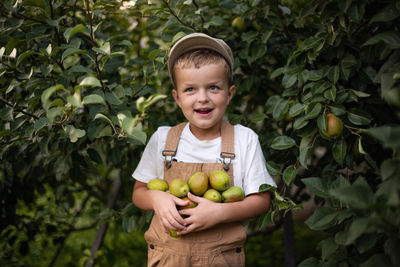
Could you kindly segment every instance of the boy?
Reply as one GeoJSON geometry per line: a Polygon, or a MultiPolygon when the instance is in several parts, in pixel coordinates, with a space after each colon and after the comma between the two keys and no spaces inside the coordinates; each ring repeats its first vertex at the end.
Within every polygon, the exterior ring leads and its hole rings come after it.
{"type": "Polygon", "coordinates": [[[169,54],[168,68],[174,88],[171,93],[189,123],[171,127],[161,127],[153,134],[133,175],[136,180],[132,198],[134,204],[141,209],[156,211],[149,229],[144,235],[149,246],[148,266],[244,266],[244,252],[243,247],[246,237],[243,226],[240,222],[259,215],[269,209],[270,195],[265,192],[259,193],[258,189],[261,184],[267,183],[276,186],[265,167],[265,162],[257,136],[252,130],[240,125],[233,126],[223,119],[225,111],[236,90],[232,82],[233,56],[229,46],[223,41],[198,32],[181,38],[172,48],[169,54]],[[189,193],[188,198],[198,204],[195,208],[178,210],[176,206],[186,206],[190,202],[178,198],[168,193],[157,190],[148,190],[145,183],[155,178],[162,178],[169,182],[175,178],[187,179],[197,171],[209,172],[216,169],[228,171],[232,185],[243,187],[246,196],[243,201],[231,203],[216,203],[189,193]],[[169,230],[176,230],[179,237],[175,238],[170,236],[169,230]]]}

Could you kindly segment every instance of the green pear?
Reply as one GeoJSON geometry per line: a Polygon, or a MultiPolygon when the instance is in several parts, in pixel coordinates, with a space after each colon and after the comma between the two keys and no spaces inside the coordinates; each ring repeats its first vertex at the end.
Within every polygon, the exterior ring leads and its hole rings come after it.
{"type": "Polygon", "coordinates": [[[207,191],[208,187],[208,177],[207,173],[203,172],[195,172],[190,178],[188,182],[188,184],[190,191],[194,194],[198,196],[201,196],[207,191]]]}
{"type": "Polygon", "coordinates": [[[189,191],[189,187],[187,183],[182,179],[177,178],[177,179],[172,180],[169,186],[169,190],[171,194],[177,197],[181,198],[187,196],[187,194],[189,191]]]}
{"type": "Polygon", "coordinates": [[[211,171],[209,177],[210,184],[212,187],[213,188],[219,191],[224,191],[228,189],[230,185],[230,181],[229,176],[225,171],[219,170],[213,170],[215,171],[211,171]]]}
{"type": "Polygon", "coordinates": [[[211,189],[207,190],[204,194],[203,197],[214,202],[219,203],[220,203],[222,199],[221,195],[217,190],[213,189],[211,189]]]}
{"type": "Polygon", "coordinates": [[[224,203],[228,203],[240,201],[244,199],[244,194],[243,190],[240,187],[234,186],[226,190],[222,193],[222,200],[224,203]]]}
{"type": "Polygon", "coordinates": [[[166,181],[162,179],[151,179],[147,184],[147,188],[150,190],[159,190],[164,191],[168,190],[168,185],[166,181]]]}
{"type": "Polygon", "coordinates": [[[189,200],[191,202],[186,206],[178,206],[178,208],[179,210],[184,209],[188,209],[196,207],[198,204],[195,202],[194,202],[187,197],[184,197],[180,199],[187,201],[185,200],[189,200]]]}
{"type": "Polygon", "coordinates": [[[176,238],[180,237],[175,230],[169,230],[170,234],[170,236],[176,238]]]}

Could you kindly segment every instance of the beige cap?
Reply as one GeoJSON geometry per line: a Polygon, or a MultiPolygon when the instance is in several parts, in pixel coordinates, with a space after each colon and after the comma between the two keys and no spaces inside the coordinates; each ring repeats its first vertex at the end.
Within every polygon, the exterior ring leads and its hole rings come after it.
{"type": "Polygon", "coordinates": [[[191,50],[204,48],[212,50],[217,52],[225,58],[228,63],[231,70],[233,70],[234,61],[232,52],[229,46],[221,39],[214,38],[202,33],[193,33],[183,37],[178,41],[174,44],[169,53],[168,64],[168,70],[172,78],[172,69],[177,58],[183,54],[191,50]]]}

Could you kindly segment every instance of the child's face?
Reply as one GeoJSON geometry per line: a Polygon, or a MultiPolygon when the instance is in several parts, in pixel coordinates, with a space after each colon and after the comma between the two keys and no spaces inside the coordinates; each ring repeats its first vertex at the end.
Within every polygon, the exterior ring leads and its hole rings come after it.
{"type": "Polygon", "coordinates": [[[225,67],[221,62],[214,64],[208,64],[195,69],[195,67],[175,68],[176,89],[172,91],[173,96],[190,124],[190,128],[193,134],[198,138],[202,140],[213,139],[220,136],[220,129],[224,113],[235,91],[235,86],[229,86],[228,80],[225,67]]]}

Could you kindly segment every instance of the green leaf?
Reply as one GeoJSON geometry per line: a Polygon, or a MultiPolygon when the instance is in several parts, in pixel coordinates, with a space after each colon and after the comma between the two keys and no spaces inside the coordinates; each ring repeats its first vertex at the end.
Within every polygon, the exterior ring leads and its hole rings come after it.
{"type": "Polygon", "coordinates": [[[41,117],[40,119],[35,122],[34,127],[35,132],[36,132],[40,131],[43,127],[47,126],[49,121],[46,117],[41,117]]]}
{"type": "Polygon", "coordinates": [[[290,186],[294,181],[295,180],[297,171],[294,165],[290,165],[284,170],[283,175],[283,181],[284,181],[286,185],[290,186]]]}
{"type": "Polygon", "coordinates": [[[349,121],[356,125],[368,125],[371,121],[370,115],[367,113],[359,109],[353,108],[348,111],[348,117],[349,121]]]}
{"type": "Polygon", "coordinates": [[[295,73],[289,73],[285,74],[282,80],[282,85],[284,88],[288,88],[294,85],[297,81],[297,74],[295,73]]]}
{"type": "Polygon", "coordinates": [[[103,97],[99,95],[95,94],[90,94],[92,95],[85,96],[83,99],[82,104],[86,105],[91,104],[105,104],[105,101],[103,97]]]}
{"type": "Polygon", "coordinates": [[[107,92],[106,91],[105,96],[106,101],[112,105],[120,105],[124,103],[119,99],[118,98],[113,92],[107,92]]]}
{"type": "Polygon", "coordinates": [[[77,26],[67,28],[64,33],[64,37],[68,43],[71,37],[76,34],[80,32],[85,32],[85,28],[84,25],[80,24],[76,25],[77,26]]]}
{"type": "Polygon", "coordinates": [[[307,169],[307,160],[308,160],[310,156],[312,151],[312,146],[310,145],[308,145],[301,149],[300,150],[300,154],[299,159],[300,163],[303,167],[307,169]]]}
{"type": "Polygon", "coordinates": [[[393,49],[397,49],[400,48],[400,33],[395,31],[388,31],[380,33],[379,33],[371,38],[365,42],[362,46],[368,46],[377,44],[381,42],[383,42],[393,49]]]}
{"type": "Polygon", "coordinates": [[[370,218],[358,218],[353,220],[346,235],[346,240],[345,245],[349,245],[354,243],[354,241],[362,235],[366,230],[368,226],[370,218]]]}
{"type": "Polygon", "coordinates": [[[264,228],[269,225],[274,225],[274,219],[275,211],[269,211],[264,215],[263,219],[259,225],[259,227],[264,228]]]}
{"type": "Polygon", "coordinates": [[[327,191],[326,188],[322,182],[322,179],[318,177],[308,177],[310,178],[305,178],[301,179],[301,180],[311,192],[318,196],[325,198],[329,198],[331,197],[327,191]]]}
{"type": "Polygon", "coordinates": [[[295,140],[290,137],[286,136],[279,136],[275,138],[274,138],[273,142],[272,140],[271,148],[278,150],[284,150],[292,147],[296,145],[296,144],[295,140]]]}
{"type": "Polygon", "coordinates": [[[326,131],[327,127],[327,121],[326,116],[325,114],[321,114],[321,116],[320,114],[317,120],[317,125],[319,129],[319,130],[324,131],[326,131]]]}
{"type": "Polygon", "coordinates": [[[307,106],[304,119],[308,120],[311,119],[316,118],[319,114],[322,108],[322,105],[319,103],[311,103],[311,104],[307,106]]]}
{"type": "Polygon", "coordinates": [[[398,9],[393,5],[388,5],[388,6],[380,10],[370,21],[370,23],[379,22],[388,22],[393,20],[400,16],[400,13],[398,9]]]}
{"type": "Polygon", "coordinates": [[[211,26],[221,26],[224,22],[223,18],[219,16],[213,16],[208,22],[204,24],[204,26],[206,29],[210,27],[211,26]]]}
{"type": "Polygon", "coordinates": [[[382,126],[368,129],[367,132],[368,133],[383,143],[384,146],[389,148],[394,147],[399,147],[400,145],[400,137],[399,139],[400,133],[400,126],[392,126],[384,125],[386,126],[382,126]]]}
{"type": "Polygon", "coordinates": [[[111,47],[109,42],[106,42],[100,47],[99,48],[95,47],[91,48],[96,52],[103,55],[108,56],[112,55],[111,54],[111,47]]]}
{"type": "Polygon", "coordinates": [[[94,118],[94,120],[100,119],[112,125],[113,125],[112,121],[105,115],[101,113],[97,113],[94,118]]]}
{"type": "Polygon", "coordinates": [[[272,114],[274,119],[278,121],[283,119],[286,113],[288,112],[289,108],[290,105],[288,100],[282,99],[280,99],[275,105],[272,114]]]}
{"type": "Polygon", "coordinates": [[[284,67],[282,67],[275,69],[270,75],[270,79],[274,79],[279,76],[282,75],[285,69],[284,67]]]}
{"type": "Polygon", "coordinates": [[[294,117],[298,115],[304,111],[305,109],[305,105],[301,103],[297,103],[295,104],[290,108],[289,112],[289,116],[294,117]]]}
{"type": "Polygon", "coordinates": [[[75,48],[69,48],[67,49],[63,52],[63,53],[61,58],[63,62],[67,57],[77,54],[84,54],[88,53],[84,50],[79,49],[75,48]]]}
{"type": "Polygon", "coordinates": [[[24,52],[20,55],[18,57],[16,62],[16,66],[20,66],[19,65],[23,60],[29,56],[34,54],[37,55],[41,55],[41,54],[34,51],[26,51],[24,52]]]}
{"type": "Polygon", "coordinates": [[[163,94],[154,94],[152,95],[148,98],[146,100],[144,104],[144,107],[145,109],[156,103],[161,100],[167,98],[167,95],[163,94]]]}
{"type": "Polygon", "coordinates": [[[64,89],[64,86],[60,84],[59,85],[53,86],[45,90],[41,95],[41,101],[43,105],[43,106],[47,111],[49,108],[51,103],[49,100],[49,99],[53,93],[57,92],[56,91],[64,89]]]}
{"type": "Polygon", "coordinates": [[[88,76],[89,77],[85,77],[79,84],[79,87],[90,87],[88,86],[95,87],[100,87],[102,86],[100,82],[96,77],[88,76]]]}
{"type": "Polygon", "coordinates": [[[361,177],[356,180],[356,182],[349,186],[344,186],[329,190],[329,193],[336,198],[354,208],[359,209],[368,209],[370,205],[374,204],[374,196],[372,191],[369,185],[365,182],[364,178],[361,177]]]}
{"type": "Polygon", "coordinates": [[[324,97],[329,100],[334,101],[335,101],[336,97],[336,91],[337,91],[335,86],[332,86],[330,89],[325,91],[324,93],[324,97]]]}
{"type": "Polygon", "coordinates": [[[319,245],[321,248],[321,257],[324,261],[325,260],[329,257],[335,253],[339,246],[335,242],[334,238],[330,237],[330,238],[323,240],[319,243],[319,245]]]}
{"type": "Polygon", "coordinates": [[[314,212],[305,222],[310,228],[311,229],[317,231],[324,230],[332,227],[335,223],[337,213],[334,209],[327,207],[318,207],[314,212]]]}
{"type": "Polygon", "coordinates": [[[393,159],[387,159],[383,161],[380,168],[381,174],[383,180],[387,180],[388,179],[395,174],[398,169],[400,170],[399,165],[400,167],[400,161],[393,159]]]}
{"type": "Polygon", "coordinates": [[[339,139],[333,144],[332,153],[334,158],[337,163],[342,166],[346,155],[347,146],[345,141],[341,139],[339,139]]]}
{"type": "Polygon", "coordinates": [[[346,109],[345,108],[342,104],[335,103],[329,106],[330,110],[333,114],[337,116],[341,116],[345,114],[346,113],[346,109]]]}
{"type": "Polygon", "coordinates": [[[74,107],[79,107],[77,108],[83,107],[82,101],[81,100],[80,91],[81,90],[77,89],[72,96],[68,96],[66,101],[74,107]]]}
{"type": "Polygon", "coordinates": [[[327,75],[328,78],[332,84],[336,84],[339,78],[340,70],[338,66],[332,66],[334,67],[330,67],[327,75]]]}
{"type": "Polygon", "coordinates": [[[136,220],[135,216],[125,216],[127,217],[123,217],[122,223],[122,227],[123,231],[129,233],[136,229],[136,220]]]}
{"type": "Polygon", "coordinates": [[[252,118],[252,122],[254,123],[258,123],[258,122],[262,121],[267,118],[267,115],[263,113],[258,113],[260,114],[255,114],[252,118]]]}
{"type": "Polygon", "coordinates": [[[296,119],[293,124],[294,129],[297,130],[301,129],[306,126],[309,122],[305,117],[300,117],[296,119]]]}
{"type": "Polygon", "coordinates": [[[69,137],[70,141],[73,143],[74,143],[80,138],[84,136],[85,136],[86,133],[85,130],[77,129],[72,125],[67,125],[65,129],[65,131],[69,137]]]}
{"type": "Polygon", "coordinates": [[[282,174],[281,173],[281,166],[276,163],[272,161],[267,161],[266,164],[267,169],[270,175],[274,176],[282,174]]]}
{"type": "Polygon", "coordinates": [[[369,97],[370,95],[371,94],[365,93],[365,92],[352,89],[349,90],[359,97],[369,97]]]}
{"type": "Polygon", "coordinates": [[[311,258],[307,258],[301,262],[298,266],[299,267],[320,267],[321,265],[320,266],[320,261],[317,259],[313,257],[309,257],[311,258]]]}

